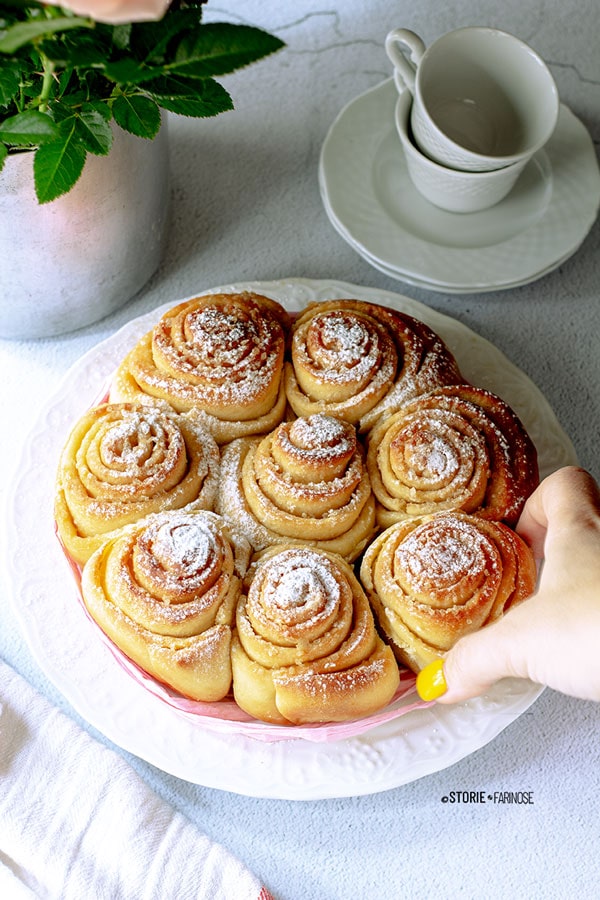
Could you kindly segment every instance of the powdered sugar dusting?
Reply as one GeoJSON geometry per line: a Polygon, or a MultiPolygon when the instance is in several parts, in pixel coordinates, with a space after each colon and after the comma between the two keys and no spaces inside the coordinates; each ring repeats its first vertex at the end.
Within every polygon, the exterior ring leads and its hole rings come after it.
{"type": "Polygon", "coordinates": [[[202,571],[207,567],[210,556],[215,552],[215,537],[211,530],[204,525],[201,519],[196,521],[174,517],[174,521],[164,522],[158,529],[153,540],[153,552],[156,559],[173,567],[194,571],[202,571]]]}
{"type": "Polygon", "coordinates": [[[471,520],[464,516],[448,514],[439,514],[417,527],[401,541],[395,552],[394,566],[405,575],[417,591],[424,590],[428,584],[436,595],[467,578],[474,582],[480,573],[488,573],[499,565],[498,553],[488,537],[477,525],[477,520],[471,520]]]}
{"type": "Polygon", "coordinates": [[[263,604],[277,610],[282,616],[296,622],[300,613],[305,621],[311,621],[317,614],[321,615],[336,607],[340,601],[340,587],[332,571],[332,566],[328,559],[308,550],[299,548],[282,552],[266,563],[264,577],[257,582],[264,589],[263,604]]]}
{"type": "MultiPolygon", "coordinates": [[[[353,428],[349,429],[345,423],[333,417],[322,414],[315,414],[310,416],[297,418],[287,429],[289,440],[295,451],[304,450],[312,457],[324,458],[346,456],[353,453],[356,446],[356,440],[353,428]]],[[[282,436],[287,432],[283,429],[279,429],[282,436]]]]}
{"type": "Polygon", "coordinates": [[[380,392],[382,383],[391,383],[397,367],[397,356],[392,339],[381,324],[371,317],[351,309],[340,309],[324,312],[317,312],[308,322],[301,325],[294,334],[292,345],[292,358],[298,379],[303,382],[303,372],[329,385],[353,384],[357,391],[380,392]]]}

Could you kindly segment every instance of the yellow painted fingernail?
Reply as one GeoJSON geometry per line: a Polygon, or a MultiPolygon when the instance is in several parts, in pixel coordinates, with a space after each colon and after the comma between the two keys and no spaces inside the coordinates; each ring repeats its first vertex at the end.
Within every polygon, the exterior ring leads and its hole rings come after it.
{"type": "Polygon", "coordinates": [[[443,669],[443,659],[438,659],[429,664],[418,673],[416,681],[416,686],[417,692],[420,698],[425,701],[432,701],[443,695],[447,689],[447,685],[443,669]]]}

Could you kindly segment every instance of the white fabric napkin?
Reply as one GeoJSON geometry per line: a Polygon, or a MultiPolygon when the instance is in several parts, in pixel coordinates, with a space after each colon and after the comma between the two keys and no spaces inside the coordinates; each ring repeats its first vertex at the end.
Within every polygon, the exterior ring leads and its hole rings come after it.
{"type": "Polygon", "coordinates": [[[42,697],[25,680],[0,659],[0,896],[5,900],[80,900],[92,897],[99,900],[273,900],[270,894],[241,862],[196,829],[187,819],[161,800],[117,753],[103,746],[42,697]]]}

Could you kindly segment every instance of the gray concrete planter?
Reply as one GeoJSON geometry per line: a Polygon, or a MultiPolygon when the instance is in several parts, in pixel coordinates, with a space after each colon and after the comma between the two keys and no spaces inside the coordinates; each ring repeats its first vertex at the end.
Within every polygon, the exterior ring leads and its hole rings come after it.
{"type": "Polygon", "coordinates": [[[95,322],[119,308],[141,289],[158,267],[164,246],[169,204],[168,126],[164,123],[156,140],[139,139],[115,126],[113,147],[107,157],[88,156],[81,178],[69,193],[48,204],[39,205],[33,190],[33,154],[29,152],[10,154],[0,174],[0,337],[25,339],[51,336],[72,331],[95,322]]]}

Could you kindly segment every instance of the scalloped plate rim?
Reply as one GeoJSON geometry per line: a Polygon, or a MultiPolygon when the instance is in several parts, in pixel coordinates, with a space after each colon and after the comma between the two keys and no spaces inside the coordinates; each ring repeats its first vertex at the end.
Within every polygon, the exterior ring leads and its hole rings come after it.
{"type": "MultiPolygon", "coordinates": [[[[395,103],[396,91],[393,78],[388,78],[353,98],[337,113],[323,141],[319,158],[319,189],[326,214],[341,237],[369,263],[387,275],[425,289],[458,293],[483,293],[513,288],[533,281],[549,273],[577,252],[596,220],[600,203],[600,171],[592,139],[585,126],[565,103],[561,103],[559,121],[554,136],[538,155],[546,159],[550,156],[550,177],[553,183],[552,195],[540,219],[524,230],[530,252],[540,258],[510,272],[514,256],[522,252],[523,235],[518,233],[485,247],[460,247],[444,246],[408,231],[387,216],[382,216],[395,234],[394,248],[406,242],[407,248],[403,260],[386,258],[372,246],[375,235],[371,232],[360,240],[348,211],[342,212],[329,182],[334,170],[328,159],[339,132],[347,127],[350,117],[363,115],[366,109],[372,118],[389,95],[395,103]],[[581,175],[580,162],[569,160],[563,152],[562,166],[571,166],[567,177],[553,165],[554,145],[558,145],[558,138],[568,129],[575,133],[581,149],[585,143],[586,167],[581,175]],[[579,199],[584,209],[568,198],[569,179],[575,179],[580,186],[579,199]],[[561,202],[569,201],[569,215],[558,214],[556,198],[559,192],[561,202]],[[552,238],[550,248],[543,255],[540,238],[544,231],[552,238]],[[461,281],[456,275],[472,267],[476,258],[477,266],[469,280],[461,281]],[[561,221],[563,232],[559,245],[556,222],[561,221]],[[495,275],[489,278],[493,268],[495,275]]],[[[377,124],[381,134],[394,132],[393,105],[388,119],[377,124]]],[[[347,155],[357,153],[357,141],[337,141],[347,155]]],[[[496,217],[503,214],[503,203],[476,216],[496,217]]],[[[363,140],[374,142],[373,129],[361,128],[361,133],[371,135],[363,140]]],[[[450,220],[460,226],[462,215],[446,213],[450,220]]],[[[371,185],[371,179],[365,176],[365,185],[371,185]]],[[[431,205],[432,215],[440,213],[431,205]]],[[[399,161],[403,157],[399,146],[399,161]]],[[[335,168],[339,171],[339,156],[335,168]]]]}

